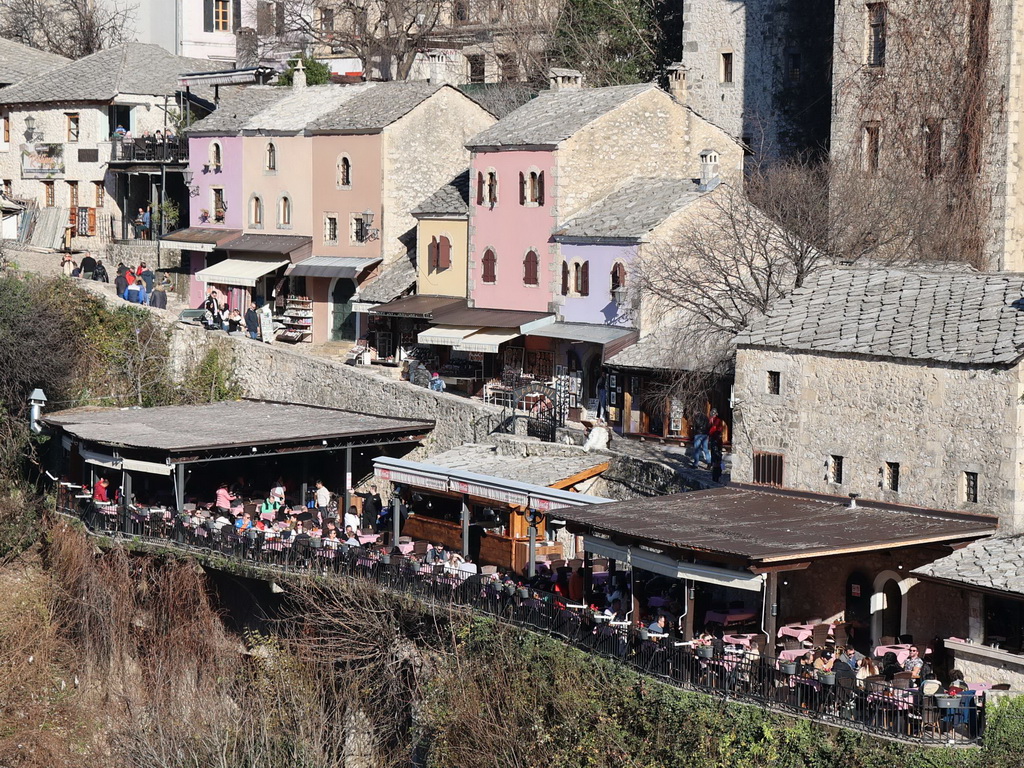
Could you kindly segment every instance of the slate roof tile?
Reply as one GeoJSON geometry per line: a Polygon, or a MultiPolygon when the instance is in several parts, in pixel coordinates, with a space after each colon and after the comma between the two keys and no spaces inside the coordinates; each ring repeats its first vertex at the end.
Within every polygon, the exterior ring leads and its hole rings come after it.
{"type": "Polygon", "coordinates": [[[979,586],[1019,595],[1024,593],[1024,536],[995,536],[974,542],[942,558],[911,571],[916,575],[960,583],[969,586],[979,586]]]}
{"type": "Polygon", "coordinates": [[[467,169],[440,188],[429,197],[414,208],[412,212],[413,215],[439,214],[444,215],[468,215],[469,201],[469,170],[467,169]]]}
{"type": "Polygon", "coordinates": [[[68,64],[70,60],[62,56],[39,50],[5,38],[0,38],[0,84],[7,84],[16,83],[24,79],[45,73],[68,64]]]}
{"type": "Polygon", "coordinates": [[[613,192],[590,207],[580,212],[556,230],[555,237],[633,239],[640,239],[672,215],[707,193],[698,190],[698,185],[691,179],[659,178],[639,178],[630,180],[613,192]]]}

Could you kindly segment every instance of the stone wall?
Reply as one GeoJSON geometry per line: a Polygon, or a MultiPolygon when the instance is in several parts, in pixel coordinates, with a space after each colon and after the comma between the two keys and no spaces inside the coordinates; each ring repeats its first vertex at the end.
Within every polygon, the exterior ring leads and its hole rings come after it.
{"type": "Polygon", "coordinates": [[[734,480],[753,483],[753,452],[781,454],[784,458],[783,486],[800,490],[845,495],[853,491],[871,499],[935,508],[998,514],[1004,530],[1021,530],[1024,518],[1018,511],[1019,458],[1018,413],[1021,391],[1018,369],[956,367],[880,358],[854,358],[825,353],[810,354],[743,348],[737,352],[735,395],[734,480]],[[965,472],[978,473],[978,504],[965,500],[965,472]],[[831,456],[843,456],[843,483],[830,483],[828,467],[831,456]],[[886,462],[899,463],[899,492],[885,488],[886,462]],[[767,393],[767,371],[780,373],[780,395],[767,393]]]}

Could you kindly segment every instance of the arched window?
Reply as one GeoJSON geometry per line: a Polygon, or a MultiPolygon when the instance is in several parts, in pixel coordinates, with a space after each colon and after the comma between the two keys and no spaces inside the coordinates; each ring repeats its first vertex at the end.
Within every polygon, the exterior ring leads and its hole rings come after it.
{"type": "Polygon", "coordinates": [[[254,227],[261,227],[263,223],[263,204],[261,198],[257,196],[253,196],[251,200],[250,209],[250,225],[254,227]]]}
{"type": "Polygon", "coordinates": [[[543,172],[535,171],[531,171],[527,173],[520,172],[519,176],[520,190],[520,205],[544,205],[544,183],[543,172]]]}
{"type": "Polygon", "coordinates": [[[290,226],[292,213],[290,198],[287,196],[281,196],[279,203],[278,222],[280,226],[290,226]]]}
{"type": "Polygon", "coordinates": [[[589,262],[583,262],[574,264],[573,281],[573,288],[576,294],[580,296],[589,296],[589,262]]]}
{"type": "Polygon", "coordinates": [[[351,162],[349,158],[344,155],[338,158],[337,167],[337,187],[347,187],[351,186],[351,162]]]}
{"type": "Polygon", "coordinates": [[[477,205],[489,205],[493,207],[497,202],[497,173],[493,169],[486,172],[478,172],[477,181],[477,205]]]}
{"type": "Polygon", "coordinates": [[[276,145],[272,142],[268,142],[266,150],[265,169],[269,171],[276,171],[276,145]]]}
{"type": "Polygon", "coordinates": [[[498,179],[496,171],[488,171],[487,178],[487,202],[492,205],[496,204],[498,200],[498,179]]]}
{"type": "Polygon", "coordinates": [[[485,283],[496,283],[496,255],[493,249],[488,248],[484,253],[482,260],[482,281],[485,283]]]}
{"type": "Polygon", "coordinates": [[[561,296],[568,296],[570,285],[570,268],[567,262],[563,261],[562,265],[561,288],[561,296]]]}
{"type": "Polygon", "coordinates": [[[620,262],[616,262],[611,271],[611,290],[613,300],[619,303],[623,303],[626,284],[626,270],[624,265],[620,262]]]}
{"type": "Polygon", "coordinates": [[[213,141],[210,146],[210,150],[209,159],[211,168],[216,171],[220,170],[222,166],[222,149],[219,142],[213,141]]]}
{"type": "Polygon", "coordinates": [[[524,274],[523,281],[525,285],[534,286],[538,285],[539,281],[539,261],[538,254],[533,250],[529,250],[524,259],[524,274]]]}

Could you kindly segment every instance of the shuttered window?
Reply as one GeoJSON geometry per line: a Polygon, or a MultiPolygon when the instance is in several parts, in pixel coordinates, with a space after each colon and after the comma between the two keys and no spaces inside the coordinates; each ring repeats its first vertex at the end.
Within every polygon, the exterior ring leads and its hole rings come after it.
{"type": "Polygon", "coordinates": [[[563,261],[562,266],[561,295],[567,296],[569,292],[570,276],[570,269],[568,263],[563,261]]]}
{"type": "Polygon", "coordinates": [[[437,253],[437,267],[438,271],[443,271],[451,268],[451,242],[446,236],[442,236],[438,242],[437,253]]]}
{"type": "Polygon", "coordinates": [[[496,253],[491,249],[487,249],[484,254],[482,260],[482,279],[484,283],[492,283],[496,282],[496,253]]]}
{"type": "Polygon", "coordinates": [[[538,285],[539,281],[539,263],[538,254],[531,249],[526,255],[524,259],[524,274],[523,281],[525,285],[534,286],[538,285]]]}

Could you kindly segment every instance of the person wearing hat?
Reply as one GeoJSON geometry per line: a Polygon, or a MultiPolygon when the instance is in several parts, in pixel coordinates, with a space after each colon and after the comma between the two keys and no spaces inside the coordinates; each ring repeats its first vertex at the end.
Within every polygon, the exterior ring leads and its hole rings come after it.
{"type": "Polygon", "coordinates": [[[444,392],[446,388],[446,384],[436,371],[432,375],[429,388],[433,391],[438,392],[444,392]]]}

